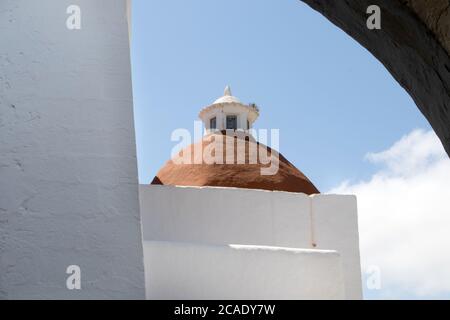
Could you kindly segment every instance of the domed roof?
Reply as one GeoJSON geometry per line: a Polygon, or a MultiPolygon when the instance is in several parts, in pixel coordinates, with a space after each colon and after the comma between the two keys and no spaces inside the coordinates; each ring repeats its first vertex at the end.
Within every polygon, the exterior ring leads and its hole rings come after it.
{"type": "Polygon", "coordinates": [[[236,103],[241,104],[241,101],[237,98],[232,95],[230,86],[226,86],[225,90],[224,91],[224,95],[216,100],[214,101],[213,106],[214,104],[227,103],[236,103]]]}
{"type": "MultiPolygon", "coordinates": [[[[279,153],[264,145],[257,142],[250,136],[232,137],[234,141],[234,160],[232,164],[226,164],[226,141],[222,132],[206,135],[201,141],[184,149],[177,155],[181,158],[191,159],[190,164],[181,164],[174,159],[170,160],[162,167],[153,180],[151,184],[183,186],[200,186],[229,187],[293,192],[309,194],[320,193],[307,177],[279,153]],[[216,163],[208,164],[204,161],[202,154],[196,154],[196,150],[202,147],[203,153],[218,139],[223,136],[223,164],[216,163]],[[260,154],[266,154],[270,157],[278,159],[278,171],[272,175],[261,175],[261,169],[270,167],[270,163],[260,158],[260,154]],[[238,155],[245,160],[243,165],[238,163],[238,155]]],[[[217,155],[213,151],[211,156],[217,155]]]]}
{"type": "Polygon", "coordinates": [[[213,104],[226,103],[236,103],[241,104],[241,101],[237,98],[233,96],[223,96],[216,100],[215,100],[213,104]]]}

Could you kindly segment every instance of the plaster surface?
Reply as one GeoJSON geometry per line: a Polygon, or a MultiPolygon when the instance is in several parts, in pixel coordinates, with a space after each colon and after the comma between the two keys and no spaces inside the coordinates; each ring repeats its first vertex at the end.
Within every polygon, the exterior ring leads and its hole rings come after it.
{"type": "Polygon", "coordinates": [[[188,243],[144,241],[145,262],[151,267],[146,269],[146,287],[148,299],[213,299],[217,300],[232,299],[255,299],[259,300],[272,299],[345,299],[345,294],[341,263],[339,254],[335,251],[309,250],[274,247],[231,245],[215,245],[188,243]]]}
{"type": "MultiPolygon", "coordinates": [[[[341,256],[345,286],[345,296],[349,299],[362,299],[362,291],[356,200],[355,196],[321,194],[312,196],[300,193],[278,192],[246,189],[207,187],[183,187],[152,185],[140,185],[141,211],[144,241],[167,241],[217,245],[227,245],[232,244],[330,250],[336,250],[341,256]]],[[[147,259],[146,268],[152,268],[147,259]]]]}
{"type": "Polygon", "coordinates": [[[129,39],[126,0],[1,0],[0,6],[0,299],[86,299],[145,298],[144,275],[138,194],[137,166],[133,117],[129,39]],[[77,264],[81,269],[81,290],[68,290],[66,286],[66,267],[77,264]],[[70,30],[66,27],[67,7],[74,4],[81,8],[81,30],[70,30]]]}

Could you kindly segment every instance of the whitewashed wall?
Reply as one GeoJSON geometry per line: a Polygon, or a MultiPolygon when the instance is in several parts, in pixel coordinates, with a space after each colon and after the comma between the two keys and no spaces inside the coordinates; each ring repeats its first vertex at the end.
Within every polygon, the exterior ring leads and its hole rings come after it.
{"type": "Polygon", "coordinates": [[[342,258],[344,274],[346,281],[346,293],[348,298],[353,299],[362,299],[361,269],[359,247],[359,239],[357,215],[357,204],[355,196],[337,195],[315,195],[311,197],[312,222],[313,238],[317,245],[316,249],[335,249],[342,254],[342,258]]]}
{"type": "Polygon", "coordinates": [[[141,239],[131,81],[129,40],[126,0],[0,0],[0,298],[27,298],[36,299],[59,298],[73,299],[84,298],[145,298],[142,243],[141,239]],[[66,285],[66,267],[73,264],[81,266],[81,290],[67,290],[66,285]],[[68,30],[66,26],[67,7],[74,4],[81,7],[81,30],[68,30]]]}
{"type": "Polygon", "coordinates": [[[345,299],[345,294],[341,263],[339,254],[335,251],[329,251],[294,249],[254,246],[219,245],[197,244],[182,242],[166,242],[144,241],[145,262],[150,268],[146,268],[146,290],[148,299],[212,299],[216,300],[233,299],[345,299]]]}
{"type": "Polygon", "coordinates": [[[296,248],[336,250],[341,254],[344,267],[344,276],[347,299],[360,299],[362,295],[356,200],[354,196],[338,195],[316,195],[310,197],[304,194],[229,188],[156,186],[158,185],[140,185],[141,211],[144,241],[168,241],[202,243],[221,245],[230,244],[277,246],[296,248]]]}

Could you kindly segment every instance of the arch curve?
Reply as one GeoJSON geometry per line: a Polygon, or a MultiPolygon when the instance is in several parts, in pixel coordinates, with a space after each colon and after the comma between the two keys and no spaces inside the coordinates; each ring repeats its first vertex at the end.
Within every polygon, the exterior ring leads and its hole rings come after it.
{"type": "Polygon", "coordinates": [[[432,2],[425,0],[320,0],[301,0],[320,13],[366,48],[383,64],[396,80],[410,95],[419,109],[429,122],[440,139],[448,155],[450,156],[450,13],[450,0],[437,0],[432,2]],[[366,11],[369,6],[375,4],[381,8],[381,30],[369,30],[366,25],[367,17],[366,11]]]}

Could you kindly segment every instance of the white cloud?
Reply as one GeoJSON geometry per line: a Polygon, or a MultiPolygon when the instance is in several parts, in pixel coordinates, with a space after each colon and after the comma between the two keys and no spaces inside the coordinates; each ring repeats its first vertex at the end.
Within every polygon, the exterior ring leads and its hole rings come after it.
{"type": "Polygon", "coordinates": [[[381,289],[378,293],[369,292],[370,296],[384,298],[407,298],[450,297],[450,160],[445,152],[441,143],[432,131],[415,130],[402,138],[387,150],[377,153],[371,153],[366,156],[367,160],[380,165],[380,169],[367,181],[351,184],[347,182],[329,192],[334,193],[349,193],[357,195],[358,201],[361,257],[364,272],[369,265],[379,266],[381,270],[381,289]]]}

